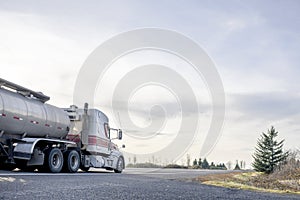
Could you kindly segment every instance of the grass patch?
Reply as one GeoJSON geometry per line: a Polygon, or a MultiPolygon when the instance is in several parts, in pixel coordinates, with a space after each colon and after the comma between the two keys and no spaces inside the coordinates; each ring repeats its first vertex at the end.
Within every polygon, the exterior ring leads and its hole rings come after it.
{"type": "Polygon", "coordinates": [[[259,191],[266,192],[281,193],[300,194],[300,179],[291,179],[287,180],[286,177],[280,177],[284,179],[280,179],[279,177],[274,177],[274,175],[267,175],[262,173],[254,172],[231,172],[233,173],[221,174],[214,174],[205,176],[201,176],[192,180],[200,182],[204,184],[224,187],[241,189],[259,191]]]}

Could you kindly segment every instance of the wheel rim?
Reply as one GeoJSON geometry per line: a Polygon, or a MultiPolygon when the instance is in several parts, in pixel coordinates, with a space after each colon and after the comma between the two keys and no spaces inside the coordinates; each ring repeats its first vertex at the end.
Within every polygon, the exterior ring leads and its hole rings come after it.
{"type": "Polygon", "coordinates": [[[123,160],[121,158],[118,163],[118,171],[121,171],[123,168],[123,160]]]}
{"type": "Polygon", "coordinates": [[[61,164],[61,158],[59,154],[57,153],[55,153],[52,158],[52,166],[55,168],[59,168],[61,164]]]}
{"type": "Polygon", "coordinates": [[[76,155],[72,155],[70,159],[71,163],[70,162],[72,169],[78,168],[77,167],[79,164],[79,160],[77,156],[76,155]]]}

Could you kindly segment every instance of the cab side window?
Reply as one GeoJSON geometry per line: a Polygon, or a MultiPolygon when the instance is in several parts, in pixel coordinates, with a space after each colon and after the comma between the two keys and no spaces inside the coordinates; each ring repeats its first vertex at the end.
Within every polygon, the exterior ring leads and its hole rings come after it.
{"type": "Polygon", "coordinates": [[[109,140],[110,136],[110,129],[108,123],[105,123],[104,126],[105,135],[109,140]]]}

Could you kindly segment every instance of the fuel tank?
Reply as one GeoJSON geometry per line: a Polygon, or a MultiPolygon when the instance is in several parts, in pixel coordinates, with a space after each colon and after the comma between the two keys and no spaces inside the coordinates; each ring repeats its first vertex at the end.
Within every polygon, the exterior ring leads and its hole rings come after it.
{"type": "Polygon", "coordinates": [[[67,135],[69,131],[70,121],[68,115],[61,109],[57,107],[44,103],[44,102],[34,98],[22,95],[16,92],[11,91],[0,87],[0,131],[4,131],[4,133],[11,134],[16,134],[20,135],[25,133],[27,137],[42,137],[59,138],[63,138],[67,135]]]}

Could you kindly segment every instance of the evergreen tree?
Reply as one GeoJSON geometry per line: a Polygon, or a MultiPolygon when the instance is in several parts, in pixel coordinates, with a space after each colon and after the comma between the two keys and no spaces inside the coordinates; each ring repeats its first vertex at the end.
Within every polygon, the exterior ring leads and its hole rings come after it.
{"type": "Polygon", "coordinates": [[[204,169],[209,169],[209,164],[206,158],[204,158],[204,159],[201,166],[203,170],[204,169]]]}
{"type": "Polygon", "coordinates": [[[199,167],[203,166],[202,165],[202,161],[201,158],[199,158],[198,163],[199,167]]]}
{"type": "Polygon", "coordinates": [[[234,170],[241,170],[241,169],[238,163],[238,159],[236,162],[236,164],[234,170]]]}
{"type": "Polygon", "coordinates": [[[196,158],[193,162],[193,166],[196,166],[197,164],[197,160],[196,158]]]}
{"type": "Polygon", "coordinates": [[[270,173],[274,171],[274,169],[278,164],[286,159],[289,153],[287,152],[283,153],[283,145],[284,139],[279,142],[275,139],[278,135],[278,133],[273,126],[272,126],[270,130],[268,130],[268,133],[262,133],[261,138],[258,139],[256,148],[253,156],[254,160],[252,164],[255,170],[261,172],[270,173]]]}

